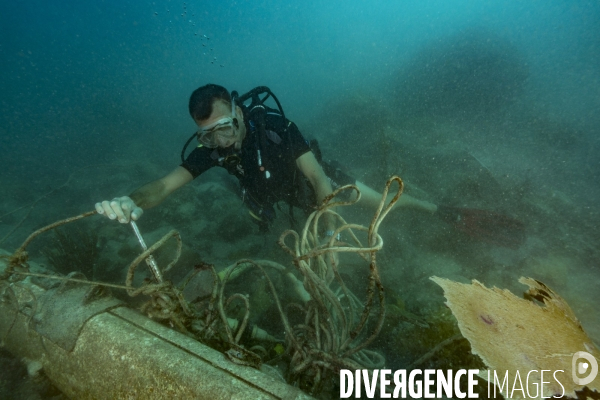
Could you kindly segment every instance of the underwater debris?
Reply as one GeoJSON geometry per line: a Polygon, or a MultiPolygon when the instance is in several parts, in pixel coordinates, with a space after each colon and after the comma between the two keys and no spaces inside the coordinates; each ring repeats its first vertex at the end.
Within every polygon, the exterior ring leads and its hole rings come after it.
{"type": "Polygon", "coordinates": [[[280,246],[292,256],[295,267],[303,276],[305,289],[312,299],[302,306],[295,307],[304,315],[304,323],[291,326],[285,314],[281,314],[286,330],[286,347],[291,358],[287,382],[296,385],[312,394],[328,391],[340,369],[376,369],[385,366],[385,358],[380,354],[367,348],[379,334],[383,325],[386,307],[383,288],[376,262],[376,253],[382,248],[383,240],[377,232],[382,221],[401,195],[404,187],[402,180],[396,175],[387,181],[380,204],[369,228],[348,223],[331,208],[354,204],[360,197],[360,193],[354,185],[341,187],[323,201],[323,205],[310,215],[301,233],[290,230],[284,232],[279,239],[280,246]],[[369,265],[366,296],[363,302],[347,288],[335,263],[327,264],[324,257],[341,252],[354,253],[362,257],[369,265]],[[340,225],[325,245],[318,242],[319,220],[325,214],[337,219],[340,225]],[[358,195],[354,202],[331,201],[341,190],[355,190],[358,195]],[[390,187],[395,181],[399,185],[396,194],[389,203],[385,203],[390,187]],[[353,231],[367,232],[368,244],[363,247],[353,231]],[[352,246],[337,239],[340,233],[351,236],[357,246],[352,246]],[[293,246],[288,246],[284,241],[290,235],[294,240],[293,246]],[[332,289],[333,284],[340,286],[337,290],[332,289]],[[371,317],[375,320],[373,324],[367,322],[371,317]]]}
{"type": "MultiPolygon", "coordinates": [[[[146,280],[138,287],[133,286],[136,268],[168,240],[175,239],[177,247],[171,262],[158,275],[166,272],[178,261],[181,251],[181,239],[177,231],[172,230],[130,262],[124,286],[91,281],[70,276],[62,277],[30,272],[26,247],[40,234],[64,224],[97,214],[93,211],[53,223],[32,233],[13,255],[2,257],[8,259],[8,265],[0,277],[0,282],[13,282],[28,276],[34,276],[92,285],[106,286],[125,290],[132,297],[142,294],[151,298],[141,306],[141,312],[175,329],[222,352],[234,363],[260,368],[264,361],[258,354],[268,357],[268,351],[262,346],[245,347],[247,339],[262,340],[271,347],[275,357],[267,361],[274,364],[284,360],[287,365],[287,381],[311,393],[320,393],[333,390],[340,369],[376,369],[385,366],[384,356],[367,348],[381,331],[385,315],[385,300],[375,255],[383,247],[383,240],[377,232],[382,221],[402,194],[404,185],[399,177],[394,176],[387,181],[380,204],[369,227],[348,223],[332,209],[341,206],[352,205],[360,199],[360,191],[352,185],[340,188],[324,200],[322,206],[312,213],[301,233],[289,230],[280,235],[279,243],[283,249],[293,256],[293,264],[304,280],[298,280],[289,269],[275,263],[241,260],[218,275],[213,265],[202,262],[198,264],[178,286],[167,280],[161,282],[146,280]],[[250,302],[247,296],[237,293],[225,297],[225,283],[248,268],[257,268],[265,281],[264,288],[271,292],[285,330],[285,339],[278,339],[249,322],[250,302]],[[331,253],[355,253],[367,263],[369,271],[366,293],[362,299],[351,292],[343,282],[337,264],[328,265],[325,260],[331,253]],[[286,305],[301,312],[302,321],[290,323],[271,280],[264,267],[275,268],[288,280],[302,304],[292,303],[286,305]],[[186,287],[201,271],[208,271],[212,278],[212,289],[203,296],[190,300],[185,294],[186,287]],[[319,242],[320,221],[325,219],[324,215],[336,218],[340,225],[326,243],[319,242]],[[334,201],[341,190],[356,190],[356,200],[348,202],[334,201]],[[227,317],[235,303],[241,305],[238,319],[227,317]],[[391,201],[386,202],[388,192],[394,181],[399,186],[391,201]],[[364,232],[367,236],[367,245],[363,245],[353,232],[364,232]],[[340,233],[354,241],[354,245],[338,241],[340,233]],[[291,236],[294,243],[289,247],[285,240],[291,236]]],[[[5,291],[5,295],[11,296],[11,291],[5,291]]]]}
{"type": "MultiPolygon", "coordinates": [[[[577,397],[575,392],[583,390],[585,385],[576,384],[571,378],[575,362],[574,354],[581,351],[589,352],[595,359],[600,359],[600,352],[586,333],[578,320],[566,302],[542,282],[529,278],[520,277],[519,282],[529,286],[524,299],[519,298],[509,291],[496,288],[489,289],[474,279],[471,285],[458,283],[444,278],[432,277],[431,279],[443,288],[448,305],[457,319],[461,332],[471,343],[473,353],[480,356],[488,368],[504,376],[508,372],[513,377],[516,371],[547,370],[554,371],[563,370],[568,377],[559,381],[564,387],[564,397],[577,397]],[[542,306],[532,300],[543,302],[542,306]]],[[[563,392],[556,381],[552,380],[543,384],[544,392],[540,394],[547,397],[563,392]]],[[[600,376],[586,386],[590,390],[600,392],[600,376]]],[[[529,385],[541,384],[537,379],[539,375],[527,381],[529,385]]],[[[519,390],[513,398],[522,398],[519,390]]]]}

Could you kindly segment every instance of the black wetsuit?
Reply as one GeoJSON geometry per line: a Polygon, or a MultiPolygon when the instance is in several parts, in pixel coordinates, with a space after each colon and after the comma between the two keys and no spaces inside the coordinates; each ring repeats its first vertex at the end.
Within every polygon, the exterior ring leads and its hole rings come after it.
{"type": "MultiPolygon", "coordinates": [[[[219,166],[227,169],[229,173],[235,175],[241,184],[243,200],[263,229],[275,219],[274,205],[280,200],[309,212],[317,204],[313,189],[295,163],[297,158],[310,151],[311,147],[293,122],[284,119],[279,113],[269,110],[265,117],[266,138],[261,138],[256,122],[244,109],[244,119],[246,126],[246,135],[238,152],[233,147],[212,149],[200,146],[193,150],[181,165],[195,178],[212,167],[219,166]]],[[[354,183],[353,179],[327,164],[321,163],[334,188],[349,183],[354,183]]]]}

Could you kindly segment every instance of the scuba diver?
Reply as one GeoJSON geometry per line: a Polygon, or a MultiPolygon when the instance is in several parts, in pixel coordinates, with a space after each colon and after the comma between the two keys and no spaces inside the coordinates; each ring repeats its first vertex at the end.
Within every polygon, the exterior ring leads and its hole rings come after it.
{"type": "MultiPolygon", "coordinates": [[[[309,213],[338,187],[349,184],[355,184],[361,192],[359,205],[376,208],[381,201],[381,194],[350,177],[339,169],[321,160],[320,151],[303,137],[296,125],[287,119],[277,98],[267,87],[261,86],[240,97],[235,91],[230,94],[223,86],[208,84],[195,90],[189,99],[189,111],[198,129],[187,142],[182,152],[182,163],[167,175],[139,188],[129,195],[96,203],[95,207],[98,213],[123,223],[139,219],[144,210],[158,205],[172,193],[213,167],[223,167],[240,181],[242,199],[261,231],[266,231],[276,217],[274,206],[281,201],[289,204],[291,219],[293,207],[298,207],[309,213]],[[185,149],[195,137],[200,144],[185,158],[185,149]],[[265,106],[265,101],[271,97],[277,103],[278,109],[265,106]]],[[[395,206],[409,207],[433,213],[438,209],[436,205],[403,194],[395,206]]],[[[326,218],[323,239],[333,235],[335,228],[334,218],[326,218]]],[[[346,191],[340,194],[348,199],[357,194],[353,191],[346,191]]]]}

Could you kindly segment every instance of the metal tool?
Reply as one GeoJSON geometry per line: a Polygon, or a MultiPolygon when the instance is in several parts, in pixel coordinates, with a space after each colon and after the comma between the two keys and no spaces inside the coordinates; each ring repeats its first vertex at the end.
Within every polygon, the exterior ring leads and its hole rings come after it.
{"type": "MultiPolygon", "coordinates": [[[[159,283],[163,283],[163,278],[159,268],[153,256],[154,255],[149,255],[145,260],[147,264],[155,278],[159,283]]],[[[135,222],[136,221],[131,220],[130,223],[137,237],[140,244],[145,252],[148,248],[135,222]]]]}

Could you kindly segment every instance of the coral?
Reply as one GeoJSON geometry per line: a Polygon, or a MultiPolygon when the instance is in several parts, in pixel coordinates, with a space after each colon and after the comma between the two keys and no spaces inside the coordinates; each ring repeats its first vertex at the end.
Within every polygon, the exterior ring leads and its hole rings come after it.
{"type": "MultiPolygon", "coordinates": [[[[471,342],[474,354],[479,354],[489,369],[513,376],[519,371],[547,370],[552,371],[570,371],[575,362],[574,354],[583,351],[590,353],[590,357],[600,358],[600,352],[586,333],[568,304],[550,288],[541,282],[530,278],[520,278],[519,282],[529,286],[524,299],[519,298],[509,291],[496,288],[489,289],[474,279],[471,285],[459,283],[433,276],[431,279],[442,287],[449,307],[457,318],[461,332],[471,342]]],[[[542,377],[538,375],[531,380],[527,378],[528,394],[531,386],[544,387],[542,397],[573,397],[586,386],[597,393],[600,389],[599,380],[582,383],[575,379],[549,382],[544,386],[542,377]]],[[[527,398],[524,392],[515,391],[513,398],[527,398]]]]}

